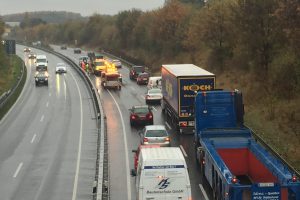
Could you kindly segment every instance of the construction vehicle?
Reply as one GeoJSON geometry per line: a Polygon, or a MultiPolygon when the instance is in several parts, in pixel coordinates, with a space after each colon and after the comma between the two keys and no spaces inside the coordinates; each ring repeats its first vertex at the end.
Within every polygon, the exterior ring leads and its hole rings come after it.
{"type": "Polygon", "coordinates": [[[300,182],[295,170],[290,167],[283,159],[272,151],[270,147],[256,138],[251,130],[243,124],[244,107],[243,104],[242,93],[238,91],[215,90],[213,91],[204,91],[198,92],[195,98],[195,150],[196,162],[200,169],[201,178],[205,178],[212,189],[214,200],[261,200],[266,199],[271,200],[300,200],[300,182]]]}
{"type": "Polygon", "coordinates": [[[102,70],[101,75],[101,84],[105,89],[107,88],[111,88],[121,90],[121,84],[120,79],[121,75],[118,71],[114,64],[112,63],[106,62],[106,67],[102,70]]]}

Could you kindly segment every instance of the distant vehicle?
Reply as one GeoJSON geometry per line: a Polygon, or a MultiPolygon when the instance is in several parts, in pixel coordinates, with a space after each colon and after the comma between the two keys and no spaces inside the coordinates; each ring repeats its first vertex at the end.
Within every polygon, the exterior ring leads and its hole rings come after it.
{"type": "Polygon", "coordinates": [[[74,54],[81,54],[81,49],[79,48],[75,48],[74,50],[74,54]]]}
{"type": "Polygon", "coordinates": [[[47,71],[37,71],[35,75],[35,84],[36,86],[41,85],[47,85],[48,87],[48,80],[49,76],[47,71]]]}
{"type": "Polygon", "coordinates": [[[66,50],[67,48],[67,46],[65,45],[63,45],[59,48],[62,50],[66,50]]]}
{"type": "Polygon", "coordinates": [[[154,87],[156,87],[161,88],[161,84],[162,78],[161,76],[157,76],[153,77],[149,77],[148,84],[147,83],[147,88],[150,89],[154,87]]]}
{"type": "Polygon", "coordinates": [[[158,148],[161,146],[159,145],[139,145],[139,146],[136,150],[132,150],[132,151],[134,154],[134,169],[136,172],[138,165],[138,161],[140,152],[142,148],[158,148]]]}
{"type": "Polygon", "coordinates": [[[112,63],[118,68],[122,68],[122,64],[120,60],[114,59],[113,61],[112,59],[112,63]]]}
{"type": "Polygon", "coordinates": [[[142,105],[140,106],[134,106],[130,109],[130,125],[133,126],[139,124],[153,124],[153,118],[152,107],[151,107],[147,105],[142,105]]]}
{"type": "Polygon", "coordinates": [[[66,63],[57,63],[56,70],[55,71],[56,75],[58,72],[59,74],[63,73],[67,73],[67,68],[65,64],[66,63]]]}
{"type": "Polygon", "coordinates": [[[132,80],[136,80],[138,75],[139,74],[145,72],[145,67],[143,66],[132,66],[129,73],[129,78],[132,80]]]}
{"type": "Polygon", "coordinates": [[[36,54],[32,52],[28,55],[29,60],[30,59],[36,59],[36,54]]]}
{"type": "Polygon", "coordinates": [[[81,68],[81,64],[82,62],[89,63],[90,62],[90,58],[87,56],[81,56],[79,59],[79,63],[78,63],[81,68]]]}
{"type": "Polygon", "coordinates": [[[24,52],[28,52],[26,53],[31,52],[31,49],[27,47],[25,47],[24,50],[24,52]]]}
{"type": "Polygon", "coordinates": [[[160,88],[151,88],[153,89],[149,89],[146,94],[145,99],[146,104],[153,103],[158,103],[160,104],[163,97],[162,92],[160,88]]]}
{"type": "Polygon", "coordinates": [[[170,137],[164,125],[146,125],[143,130],[140,132],[139,133],[141,137],[141,144],[145,145],[152,144],[163,146],[163,147],[170,146],[170,137]]]}
{"type": "Polygon", "coordinates": [[[46,55],[37,55],[36,58],[36,62],[35,60],[36,66],[41,65],[47,66],[48,65],[48,61],[46,55]]]}
{"type": "Polygon", "coordinates": [[[95,59],[104,59],[104,55],[100,53],[95,53],[95,59]]]}
{"type": "Polygon", "coordinates": [[[191,200],[192,198],[190,181],[186,162],[182,152],[179,147],[165,147],[161,148],[142,148],[139,155],[137,170],[131,169],[131,175],[136,177],[135,179],[136,193],[137,199],[142,200],[191,200]]]}
{"type": "Polygon", "coordinates": [[[144,72],[143,73],[139,73],[136,79],[138,85],[147,85],[149,78],[150,75],[148,74],[150,73],[144,72]]]}

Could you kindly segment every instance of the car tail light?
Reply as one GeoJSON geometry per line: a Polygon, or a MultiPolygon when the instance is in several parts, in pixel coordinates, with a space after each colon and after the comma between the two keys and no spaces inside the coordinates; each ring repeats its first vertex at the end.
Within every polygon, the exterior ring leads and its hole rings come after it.
{"type": "Polygon", "coordinates": [[[144,138],[143,141],[144,142],[148,142],[148,138],[144,138]]]}
{"type": "Polygon", "coordinates": [[[147,99],[151,96],[147,95],[146,94],[145,99],[147,99]]]}
{"type": "Polygon", "coordinates": [[[296,182],[297,180],[297,179],[296,175],[293,175],[292,180],[292,182],[296,182]]]}
{"type": "Polygon", "coordinates": [[[147,116],[145,116],[149,119],[152,119],[153,117],[153,115],[151,114],[147,114],[147,116]]]}
{"type": "Polygon", "coordinates": [[[234,176],[231,181],[234,185],[235,184],[238,183],[238,179],[234,176]]]}
{"type": "Polygon", "coordinates": [[[168,141],[170,141],[170,139],[171,138],[167,137],[165,139],[166,143],[168,141]]]}
{"type": "Polygon", "coordinates": [[[182,127],[186,127],[187,126],[187,122],[185,121],[181,121],[183,122],[179,122],[179,126],[182,127]]]}
{"type": "Polygon", "coordinates": [[[133,120],[137,118],[135,115],[131,115],[131,119],[133,119],[133,120]]]}

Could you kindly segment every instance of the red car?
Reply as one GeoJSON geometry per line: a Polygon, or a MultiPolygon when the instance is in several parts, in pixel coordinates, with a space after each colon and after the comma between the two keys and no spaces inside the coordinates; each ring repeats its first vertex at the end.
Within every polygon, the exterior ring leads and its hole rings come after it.
{"type": "Polygon", "coordinates": [[[139,124],[153,125],[153,118],[152,107],[151,107],[147,105],[142,105],[140,106],[134,106],[130,109],[130,125],[133,126],[139,124]]]}
{"type": "Polygon", "coordinates": [[[134,167],[135,171],[137,170],[139,155],[140,152],[142,148],[158,148],[161,146],[159,145],[139,145],[138,149],[136,150],[132,150],[133,153],[135,153],[134,156],[134,167]]]}
{"type": "Polygon", "coordinates": [[[137,76],[137,80],[136,80],[138,85],[143,85],[141,84],[146,85],[147,85],[149,80],[150,75],[148,73],[144,72],[142,73],[141,73],[137,76]]]}

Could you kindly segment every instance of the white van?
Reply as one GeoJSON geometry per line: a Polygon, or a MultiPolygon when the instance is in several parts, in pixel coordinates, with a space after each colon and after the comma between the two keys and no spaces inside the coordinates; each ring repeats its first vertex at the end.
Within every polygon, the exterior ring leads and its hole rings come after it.
{"type": "Polygon", "coordinates": [[[135,172],[134,168],[131,173],[132,176],[136,176],[136,188],[137,194],[136,198],[139,200],[179,200],[187,200],[191,199],[191,188],[190,181],[185,160],[180,148],[176,147],[162,147],[160,148],[142,148],[139,157],[137,169],[135,172]]]}
{"type": "Polygon", "coordinates": [[[36,62],[35,60],[36,66],[41,66],[39,65],[46,66],[47,66],[48,62],[46,55],[37,55],[36,58],[36,62]]]}
{"type": "Polygon", "coordinates": [[[162,77],[160,76],[157,76],[153,77],[149,77],[147,88],[150,89],[154,87],[162,88],[161,87],[161,83],[162,77]]]}

